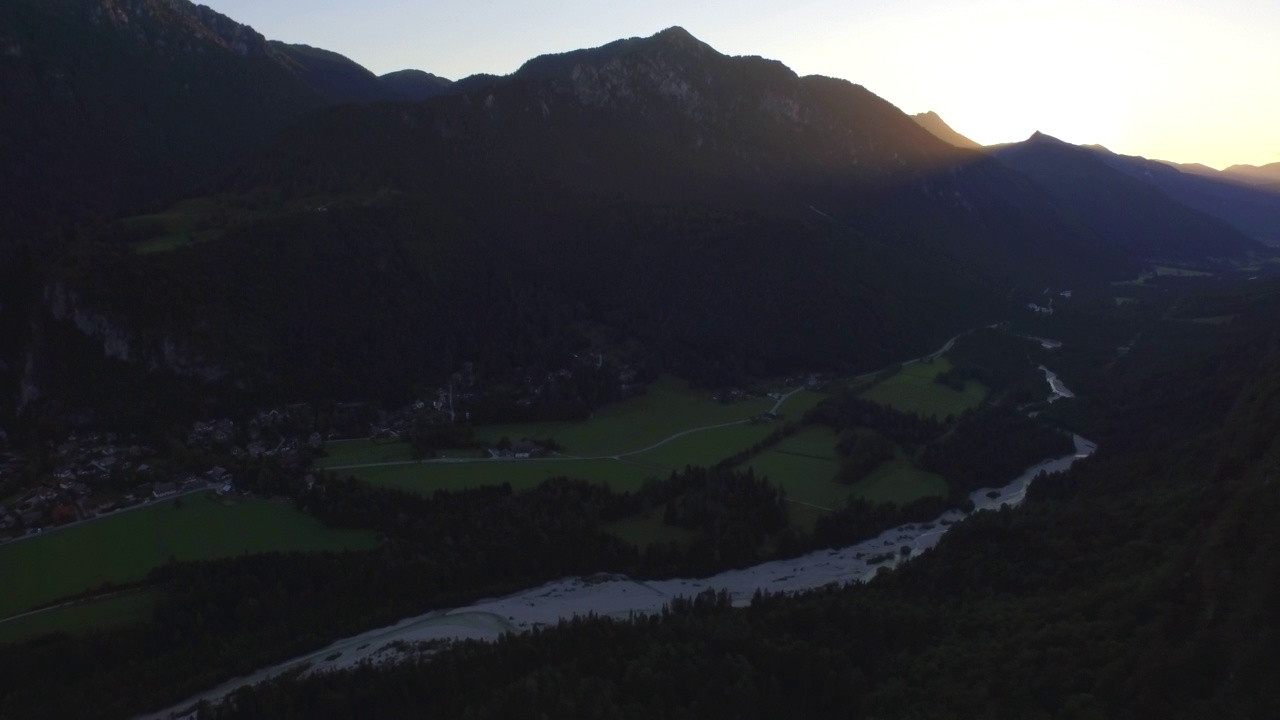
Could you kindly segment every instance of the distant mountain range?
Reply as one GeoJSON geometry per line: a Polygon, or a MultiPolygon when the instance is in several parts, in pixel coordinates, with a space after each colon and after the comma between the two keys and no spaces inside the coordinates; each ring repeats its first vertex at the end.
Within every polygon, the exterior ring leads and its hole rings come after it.
{"type": "Polygon", "coordinates": [[[1280,162],[1261,166],[1245,165],[1232,165],[1221,172],[1226,175],[1236,178],[1255,185],[1274,186],[1280,183],[1280,162]]]}
{"type": "Polygon", "coordinates": [[[1255,242],[1224,220],[1174,201],[1146,176],[1137,172],[1133,160],[1066,143],[1041,133],[1036,133],[1026,141],[992,148],[993,155],[1007,165],[1030,176],[1082,219],[1099,236],[1142,257],[1178,260],[1192,260],[1209,255],[1228,256],[1246,253],[1256,246],[1255,242]]]}
{"type": "MultiPolygon", "coordinates": [[[[1056,185],[1061,198],[1070,176],[1061,174],[1066,168],[1053,162],[1049,154],[1062,161],[1071,156],[1078,163],[1086,163],[1083,153],[1092,154],[1103,164],[1120,174],[1156,189],[1173,203],[1217,218],[1250,238],[1272,246],[1280,246],[1280,163],[1260,167],[1239,165],[1221,171],[1199,164],[1179,164],[1117,154],[1099,145],[1071,146],[1082,152],[1078,154],[1061,147],[1056,153],[1041,145],[1040,152],[1027,153],[1020,149],[1026,143],[991,147],[996,156],[1047,185],[1056,185]]],[[[1097,215],[1108,204],[1119,222],[1132,225],[1128,231],[1118,231],[1121,235],[1152,236],[1154,228],[1143,225],[1129,210],[1141,206],[1150,207],[1147,219],[1186,217],[1185,208],[1158,209],[1164,201],[1152,198],[1146,191],[1140,191],[1147,199],[1137,206],[1118,201],[1109,191],[1117,189],[1117,179],[1102,172],[1102,181],[1076,188],[1076,211],[1097,215]]],[[[957,134],[934,112],[914,116],[917,122],[941,139],[962,148],[973,142],[957,134]]],[[[1191,225],[1177,224],[1173,232],[1159,231],[1161,237],[1184,236],[1183,250],[1196,254],[1204,249],[1200,230],[1190,231],[1189,227],[1205,227],[1201,218],[1191,225]]],[[[1053,140],[1038,133],[1031,140],[1053,140]]],[[[1075,177],[1082,177],[1083,167],[1075,167],[1075,177]]],[[[1129,191],[1138,191],[1138,186],[1129,184],[1129,191]]]]}
{"type": "Polygon", "coordinates": [[[626,348],[652,366],[706,382],[724,382],[804,368],[864,368],[930,348],[950,334],[995,317],[1030,288],[1096,283],[1133,274],[1149,259],[1204,260],[1253,252],[1257,244],[1100,161],[1097,153],[1041,139],[988,152],[941,141],[923,127],[946,128],[938,116],[913,119],[861,86],[825,77],[800,77],[777,61],[723,55],[680,28],[589,49],[535,58],[509,77],[475,76],[452,82],[414,70],[378,77],[343,56],[306,46],[268,42],[251,29],[183,0],[16,0],[0,9],[7,31],[0,86],[13,101],[0,110],[7,174],[28,202],[10,208],[32,237],[78,238],[65,254],[52,239],[31,293],[40,303],[6,302],[7,321],[30,353],[0,358],[10,368],[35,368],[12,380],[26,402],[75,387],[75,398],[138,396],[152,384],[124,366],[226,392],[246,402],[326,394],[391,397],[471,363],[491,379],[540,372],[593,343],[626,348]],[[49,338],[73,326],[85,337],[81,351],[53,353],[49,338]]]}

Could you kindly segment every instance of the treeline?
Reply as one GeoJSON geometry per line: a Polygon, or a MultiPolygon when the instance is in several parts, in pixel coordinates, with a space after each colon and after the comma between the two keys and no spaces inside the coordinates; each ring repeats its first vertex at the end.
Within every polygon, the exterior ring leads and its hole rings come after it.
{"type": "Polygon", "coordinates": [[[725,458],[717,463],[714,467],[721,469],[728,469],[737,467],[783,441],[808,425],[808,418],[800,422],[787,421],[776,427],[765,437],[746,448],[725,458]]]}

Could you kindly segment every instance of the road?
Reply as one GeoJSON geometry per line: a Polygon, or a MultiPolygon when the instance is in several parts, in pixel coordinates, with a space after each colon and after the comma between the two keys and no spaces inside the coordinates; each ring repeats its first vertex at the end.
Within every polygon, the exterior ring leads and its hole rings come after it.
{"type": "MultiPolygon", "coordinates": [[[[46,536],[103,518],[111,517],[160,504],[156,499],[147,499],[135,505],[102,514],[98,514],[68,523],[44,529],[37,533],[24,535],[20,537],[5,541],[0,541],[0,547],[46,536]]],[[[211,490],[213,485],[202,485],[201,487],[183,491],[163,499],[164,502],[211,490]]]]}

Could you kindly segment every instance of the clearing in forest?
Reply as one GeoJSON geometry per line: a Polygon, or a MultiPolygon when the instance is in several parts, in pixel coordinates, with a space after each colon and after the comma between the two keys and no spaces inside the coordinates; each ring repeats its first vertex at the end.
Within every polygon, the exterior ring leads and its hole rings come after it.
{"type": "Polygon", "coordinates": [[[914,364],[904,367],[901,371],[878,383],[862,393],[862,398],[892,407],[901,411],[942,418],[952,415],[958,416],[966,410],[978,406],[986,397],[987,389],[983,384],[971,380],[966,383],[962,393],[935,381],[936,377],[952,368],[951,362],[943,356],[931,362],[914,364]]]}

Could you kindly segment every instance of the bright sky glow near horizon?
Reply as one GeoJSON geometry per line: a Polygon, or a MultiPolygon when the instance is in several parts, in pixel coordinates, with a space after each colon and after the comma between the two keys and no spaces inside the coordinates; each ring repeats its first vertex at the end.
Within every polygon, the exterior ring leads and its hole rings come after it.
{"type": "Polygon", "coordinates": [[[1097,143],[1121,153],[1214,166],[1280,163],[1280,3],[1275,0],[806,0],[705,0],[697,4],[672,0],[553,0],[535,3],[516,0],[198,0],[275,40],[307,44],[341,53],[378,74],[412,67],[454,79],[477,73],[508,74],[532,56],[595,46],[680,25],[724,54],[774,57],[799,73],[829,75],[859,83],[909,113],[934,110],[957,131],[985,144],[1023,140],[1037,129],[1072,143],[1097,143]]]}

